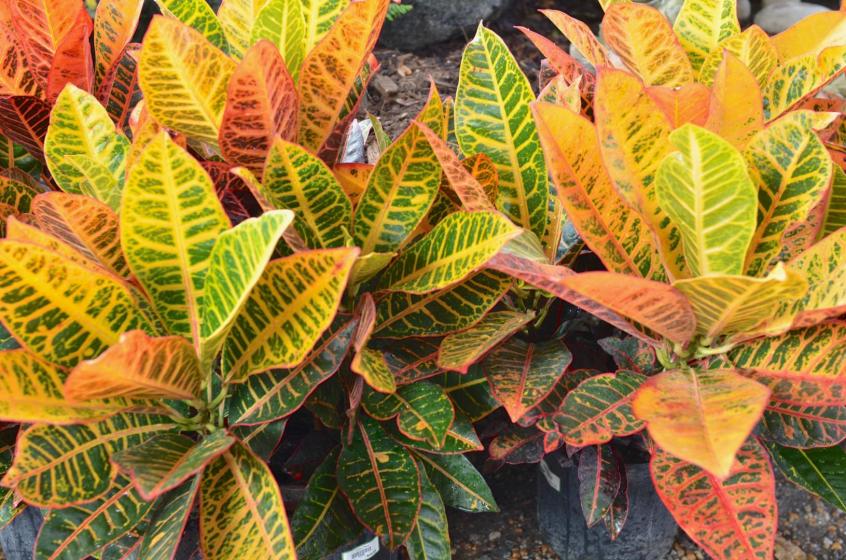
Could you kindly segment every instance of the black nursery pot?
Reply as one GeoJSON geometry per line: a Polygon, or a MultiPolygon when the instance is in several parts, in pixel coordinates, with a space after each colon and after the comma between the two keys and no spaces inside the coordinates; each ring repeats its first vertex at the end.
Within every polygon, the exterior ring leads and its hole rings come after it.
{"type": "Polygon", "coordinates": [[[616,540],[612,541],[603,522],[588,529],[580,504],[578,470],[561,450],[545,457],[540,463],[537,484],[537,511],[540,530],[544,539],[562,559],[573,560],[658,560],[664,558],[673,546],[678,529],[677,525],[654,490],[647,464],[626,464],[626,471],[629,501],[629,513],[623,530],[616,540]]]}

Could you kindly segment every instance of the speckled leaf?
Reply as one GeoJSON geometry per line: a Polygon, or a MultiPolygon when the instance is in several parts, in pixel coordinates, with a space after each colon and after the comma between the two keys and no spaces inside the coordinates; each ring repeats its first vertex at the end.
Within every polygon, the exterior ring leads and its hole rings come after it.
{"type": "Polygon", "coordinates": [[[229,228],[229,222],[217,197],[211,180],[197,161],[162,132],[146,146],[139,159],[131,168],[122,199],[121,226],[121,240],[130,268],[149,294],[170,332],[184,336],[199,343],[205,284],[211,252],[217,238],[229,228]]]}
{"type": "Polygon", "coordinates": [[[2,480],[3,486],[15,486],[20,495],[30,503],[45,507],[60,507],[94,500],[108,491],[117,474],[117,468],[108,460],[111,455],[123,449],[137,445],[157,433],[174,429],[175,425],[167,417],[141,414],[118,414],[97,423],[62,426],[40,424],[30,427],[19,436],[16,447],[15,461],[2,480]]]}
{"type": "Polygon", "coordinates": [[[607,43],[620,57],[629,68],[642,78],[646,85],[666,85],[672,87],[683,85],[693,81],[693,69],[689,58],[665,16],[654,7],[635,3],[613,4],[606,12],[603,22],[603,35],[607,43]]]}
{"type": "Polygon", "coordinates": [[[203,474],[200,490],[200,524],[201,546],[205,558],[209,560],[224,560],[239,556],[246,558],[273,560],[292,560],[296,558],[294,543],[278,484],[268,466],[241,444],[235,444],[208,466],[203,474]]]}
{"type": "Polygon", "coordinates": [[[294,226],[306,245],[314,249],[344,246],[346,232],[350,227],[352,208],[350,201],[328,167],[322,161],[299,146],[277,138],[271,146],[264,170],[263,182],[260,192],[274,207],[292,210],[296,215],[294,226]]]}
{"type": "Polygon", "coordinates": [[[281,367],[293,367],[305,358],[312,346],[330,325],[344,290],[349,273],[358,251],[352,248],[344,248],[302,252],[271,262],[253,289],[237,317],[224,346],[222,369],[230,380],[241,381],[251,374],[281,367]]]}
{"type": "Polygon", "coordinates": [[[621,370],[614,374],[610,373],[598,375],[585,380],[567,394],[560,408],[553,418],[567,443],[577,446],[593,445],[606,443],[616,436],[624,436],[639,432],[643,427],[643,422],[634,415],[632,408],[632,400],[636,391],[645,382],[645,376],[634,372],[621,370]]]}
{"type": "Polygon", "coordinates": [[[138,24],[144,0],[105,0],[97,4],[94,23],[95,85],[98,89],[121,58],[125,48],[130,42],[138,24]]]}
{"type": "Polygon", "coordinates": [[[465,455],[439,455],[421,452],[414,454],[425,467],[430,480],[439,492],[445,504],[451,507],[465,511],[476,512],[498,512],[499,508],[488,485],[483,477],[470,462],[465,455]]]}
{"type": "Polygon", "coordinates": [[[93,358],[118,341],[119,335],[127,330],[142,329],[148,332],[155,332],[154,323],[141,307],[135,291],[108,273],[96,271],[60,256],[45,248],[16,241],[5,240],[0,243],[0,276],[4,280],[0,291],[0,319],[23,345],[45,360],[63,367],[72,367],[82,360],[93,358]]]}
{"type": "Polygon", "coordinates": [[[236,440],[223,430],[218,430],[196,442],[187,436],[171,433],[156,435],[137,446],[125,449],[113,455],[110,460],[133,482],[143,499],[150,501],[164,493],[180,485],[192,476],[200,472],[213,460],[232,446],[236,440]]]}
{"type": "MultiPolygon", "coordinates": [[[[201,141],[216,144],[226,101],[228,83],[237,65],[214,45],[206,40],[200,33],[176,20],[164,17],[154,17],[145,37],[139,64],[139,79],[144,96],[146,109],[162,125],[201,141]]],[[[207,7],[206,3],[201,0],[195,0],[207,7]]]]}
{"type": "Polygon", "coordinates": [[[390,548],[395,548],[406,540],[412,531],[420,509],[420,479],[415,461],[406,449],[391,440],[378,423],[368,418],[360,416],[351,442],[344,446],[338,461],[338,485],[350,501],[353,509],[364,525],[376,534],[385,538],[390,548]]]}
{"type": "Polygon", "coordinates": [[[775,478],[766,452],[756,440],[750,439],[739,451],[731,475],[722,480],[693,464],[684,461],[659,448],[654,453],[650,467],[657,492],[682,529],[713,558],[720,560],[743,558],[765,560],[773,557],[777,520],[777,506],[775,496],[775,478]]]}
{"type": "Polygon", "coordinates": [[[456,133],[461,150],[467,156],[485,152],[493,160],[499,174],[499,190],[497,206],[518,224],[542,237],[546,228],[546,209],[549,190],[546,168],[540,143],[528,106],[535,98],[528,81],[505,44],[494,32],[480,25],[475,38],[470,43],[463,54],[455,107],[456,133]]]}
{"type": "Polygon", "coordinates": [[[633,409],[636,417],[646,422],[649,433],[658,445],[680,458],[704,469],[719,479],[728,478],[735,460],[735,454],[741,447],[760,418],[769,399],[770,392],[767,387],[740,375],[735,370],[721,369],[706,370],[677,369],[666,371],[647,380],[638,391],[633,400],[633,409]]]}
{"type": "Polygon", "coordinates": [[[396,392],[388,394],[379,393],[366,388],[362,400],[362,405],[367,413],[372,417],[382,421],[386,421],[396,417],[399,431],[411,439],[424,441],[432,447],[439,448],[444,445],[446,436],[455,416],[453,405],[440,386],[425,381],[422,381],[400,387],[396,392]]]}
{"type": "Polygon", "coordinates": [[[443,444],[439,446],[432,446],[423,440],[413,439],[404,435],[397,429],[391,431],[391,435],[401,444],[412,449],[439,454],[462,454],[474,451],[482,451],[484,447],[470,420],[461,412],[456,411],[453,423],[447,431],[443,444]]]}
{"type": "Polygon", "coordinates": [[[777,399],[771,399],[759,427],[759,432],[763,439],[790,447],[802,448],[823,447],[835,445],[846,439],[846,406],[807,406],[782,402],[777,399]]]}
{"type": "Polygon", "coordinates": [[[392,372],[385,359],[383,352],[370,348],[360,348],[356,353],[350,365],[350,369],[364,379],[368,386],[381,393],[389,394],[395,392],[397,388],[396,380],[392,372]]]}
{"type": "Polygon", "coordinates": [[[675,21],[673,29],[679,41],[686,51],[691,61],[694,72],[698,72],[708,54],[724,41],[740,33],[740,24],[738,20],[736,0],[687,0],[683,5],[675,21]]]}

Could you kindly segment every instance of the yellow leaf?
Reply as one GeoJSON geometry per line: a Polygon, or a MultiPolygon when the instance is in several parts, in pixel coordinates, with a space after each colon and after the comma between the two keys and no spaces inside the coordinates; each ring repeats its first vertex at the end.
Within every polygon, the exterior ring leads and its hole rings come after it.
{"type": "Polygon", "coordinates": [[[739,149],[743,148],[752,136],[764,128],[763,101],[760,88],[756,79],[752,72],[730,52],[725,51],[725,57],[718,69],[714,82],[709,114],[705,127],[719,135],[739,149]]]}
{"type": "Polygon", "coordinates": [[[722,41],[718,46],[711,51],[703,63],[699,75],[699,81],[707,85],[711,85],[717,70],[723,59],[723,54],[726,50],[733,55],[752,72],[761,88],[767,83],[771,72],[780,63],[780,58],[768,35],[760,27],[753,25],[739,34],[722,41]]]}
{"type": "Polygon", "coordinates": [[[685,0],[674,24],[674,30],[680,42],[687,52],[692,64],[694,71],[698,71],[709,53],[723,41],[741,32],[737,14],[737,0],[685,0]]]}

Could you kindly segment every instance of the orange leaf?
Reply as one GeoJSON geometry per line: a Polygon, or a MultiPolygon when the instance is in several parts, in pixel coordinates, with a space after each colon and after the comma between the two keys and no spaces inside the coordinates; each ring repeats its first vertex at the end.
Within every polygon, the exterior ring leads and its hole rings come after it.
{"type": "Polygon", "coordinates": [[[691,83],[675,88],[664,86],[652,86],[647,88],[647,92],[664,113],[673,128],[678,128],[687,123],[691,123],[701,126],[707,121],[711,99],[711,93],[706,86],[696,83],[691,83]]]}
{"type": "Polygon", "coordinates": [[[559,47],[552,41],[541,35],[524,27],[517,26],[517,29],[523,32],[548,61],[552,68],[556,71],[569,83],[573,83],[577,78],[582,77],[582,90],[592,90],[595,83],[595,77],[593,73],[587,71],[585,67],[568,53],[559,47]]]}
{"type": "Polygon", "coordinates": [[[219,142],[223,156],[232,163],[243,166],[260,175],[271,144],[276,136],[280,136],[285,140],[292,141],[296,138],[298,102],[296,87],[277,48],[264,38],[251,47],[235,70],[229,83],[225,108],[219,135],[219,142]]]}
{"type": "Polygon", "coordinates": [[[51,107],[48,103],[34,96],[10,96],[8,97],[0,97],[0,128],[5,136],[24,147],[30,154],[43,161],[44,157],[44,142],[48,126],[51,107]]]}
{"type": "Polygon", "coordinates": [[[764,128],[763,100],[760,88],[754,75],[739,59],[729,52],[725,50],[723,61],[719,67],[714,81],[712,98],[706,128],[718,134],[738,148],[743,148],[753,135],[764,128]]]}
{"type": "Polygon", "coordinates": [[[678,457],[702,468],[722,480],[729,476],[737,452],[746,440],[763,413],[770,396],[768,388],[729,369],[715,370],[695,370],[688,368],[666,371],[647,380],[638,391],[633,400],[634,415],[646,422],[649,433],[658,445],[678,457]]]}
{"type": "Polygon", "coordinates": [[[594,67],[609,66],[609,58],[604,46],[598,40],[588,26],[584,23],[560,11],[554,10],[540,10],[594,67]]]}
{"type": "Polygon", "coordinates": [[[72,29],[77,22],[78,15],[84,8],[82,0],[8,0],[12,13],[12,19],[19,42],[26,55],[28,65],[33,74],[40,83],[47,85],[47,79],[54,55],[62,40],[72,29]]]}
{"type": "Polygon", "coordinates": [[[98,87],[102,84],[104,79],[121,58],[124,50],[131,40],[137,26],[144,0],[102,0],[97,4],[94,23],[94,49],[96,62],[95,71],[95,82],[98,87]]]}
{"type": "Polygon", "coordinates": [[[388,9],[389,0],[364,0],[351,3],[327,34],[307,56],[302,66],[299,86],[300,98],[299,139],[302,146],[313,152],[318,152],[333,132],[342,112],[348,93],[352,90],[359,73],[378,37],[388,9]]]}
{"type": "Polygon", "coordinates": [[[682,346],[690,341],[695,331],[695,319],[690,305],[681,293],[667,284],[611,272],[593,272],[578,274],[565,267],[548,265],[501,253],[488,262],[487,267],[509,274],[583,309],[633,335],[653,343],[657,342],[653,334],[644,332],[628,321],[632,321],[682,346]]]}
{"type": "Polygon", "coordinates": [[[768,559],[773,557],[777,520],[777,506],[775,496],[775,479],[767,452],[755,439],[750,439],[739,451],[730,477],[721,481],[709,473],[660,449],[656,449],[650,464],[650,468],[656,489],[663,502],[685,532],[712,557],[719,560],[768,559]]]}
{"type": "Polygon", "coordinates": [[[355,206],[366,187],[369,180],[370,174],[373,170],[374,164],[354,163],[341,163],[335,165],[332,170],[335,176],[338,180],[342,188],[355,206]]]}
{"type": "Polygon", "coordinates": [[[545,103],[535,103],[533,108],[540,138],[545,150],[548,167],[557,190],[558,199],[584,241],[611,271],[661,280],[666,278],[659,256],[654,248],[649,230],[638,214],[627,206],[615,190],[604,166],[595,129],[588,120],[565,108],[545,103]]]}
{"type": "Polygon", "coordinates": [[[93,30],[93,24],[90,17],[85,9],[81,9],[79,13],[73,28],[66,34],[57,47],[47,79],[46,97],[49,101],[54,102],[64,87],[70,83],[87,92],[92,92],[94,78],[92,56],[90,44],[90,37],[93,30]]]}
{"type": "Polygon", "coordinates": [[[629,3],[613,4],[606,12],[603,22],[603,34],[607,43],[620,57],[627,66],[642,78],[647,85],[664,85],[672,87],[679,86],[693,82],[693,69],[686,52],[679,41],[665,16],[655,8],[643,4],[629,3]]]}
{"type": "Polygon", "coordinates": [[[40,96],[41,85],[30,70],[25,53],[19,41],[14,27],[12,11],[8,3],[0,2],[0,95],[31,95],[40,96]]]}

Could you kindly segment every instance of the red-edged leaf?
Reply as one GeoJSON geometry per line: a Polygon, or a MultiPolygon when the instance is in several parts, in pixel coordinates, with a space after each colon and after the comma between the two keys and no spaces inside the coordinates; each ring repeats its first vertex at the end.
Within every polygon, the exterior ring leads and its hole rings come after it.
{"type": "Polygon", "coordinates": [[[777,506],[775,496],[775,481],[768,454],[756,440],[750,438],[740,450],[729,477],[722,481],[700,468],[675,457],[656,447],[650,466],[655,487],[662,500],[684,531],[712,557],[721,560],[755,559],[766,560],[772,558],[777,521],[777,506]]]}
{"type": "Polygon", "coordinates": [[[86,10],[81,9],[72,29],[66,34],[57,47],[47,79],[46,95],[49,102],[54,102],[64,87],[68,84],[72,84],[87,92],[92,91],[94,82],[93,65],[90,40],[93,29],[93,23],[86,10]]]}
{"type": "Polygon", "coordinates": [[[278,49],[265,38],[251,47],[235,70],[229,83],[225,108],[219,135],[219,143],[224,157],[232,163],[246,167],[257,174],[261,173],[269,148],[276,136],[291,141],[297,136],[298,98],[295,84],[278,49]]]}
{"type": "Polygon", "coordinates": [[[23,147],[31,154],[40,160],[44,160],[44,141],[49,123],[50,105],[38,98],[30,96],[10,96],[8,97],[0,97],[0,132],[16,143],[23,147]]]}
{"type": "Polygon", "coordinates": [[[592,91],[595,85],[595,76],[574,58],[552,41],[541,35],[528,29],[518,26],[517,29],[524,33],[534,45],[546,58],[551,66],[556,71],[569,83],[573,83],[577,78],[582,77],[582,82],[580,87],[583,91],[587,90],[592,91]]]}
{"type": "Polygon", "coordinates": [[[824,447],[835,445],[846,439],[846,406],[807,406],[791,404],[772,399],[768,404],[760,425],[760,432],[763,438],[785,446],[801,448],[824,447]]]}
{"type": "Polygon", "coordinates": [[[643,428],[643,422],[634,415],[632,408],[632,398],[645,379],[643,375],[624,370],[614,374],[608,373],[589,378],[568,393],[554,419],[566,443],[577,446],[592,445],[606,443],[616,436],[623,436],[635,433],[643,428]]]}
{"type": "Polygon", "coordinates": [[[490,459],[496,463],[517,464],[537,463],[541,461],[545,453],[544,442],[544,433],[533,428],[528,429],[517,426],[509,426],[504,432],[491,441],[488,447],[490,459]]]}
{"type": "Polygon", "coordinates": [[[232,222],[234,226],[249,218],[262,214],[262,209],[246,182],[240,176],[233,172],[233,167],[223,162],[202,162],[203,167],[209,175],[214,184],[217,195],[227,215],[232,222]]]}
{"type": "Polygon", "coordinates": [[[40,96],[42,87],[29,68],[25,54],[18,40],[13,21],[13,14],[9,3],[0,3],[0,95],[31,95],[40,96]]]}
{"type": "Polygon", "coordinates": [[[635,277],[607,272],[595,272],[576,274],[566,267],[547,265],[501,253],[488,262],[486,266],[509,274],[558,297],[637,337],[650,341],[655,341],[654,336],[635,327],[628,319],[683,346],[691,339],[695,331],[695,318],[689,303],[679,291],[666,284],[635,277]]]}
{"type": "Polygon", "coordinates": [[[556,340],[538,344],[530,344],[518,339],[512,338],[493,351],[486,360],[484,366],[493,391],[497,399],[503,404],[511,419],[515,422],[546,397],[552,390],[571,362],[572,355],[563,342],[556,340]]]}
{"type": "Polygon", "coordinates": [[[126,46],[109,72],[102,80],[96,97],[106,108],[109,115],[115,123],[118,129],[123,129],[127,127],[133,110],[143,97],[138,80],[138,61],[141,45],[136,43],[132,43],[126,46]]]}
{"type": "Polygon", "coordinates": [[[578,454],[578,464],[579,490],[581,506],[587,524],[590,528],[597,523],[610,511],[616,497],[621,489],[624,477],[623,466],[610,445],[588,446],[578,454]]]}

